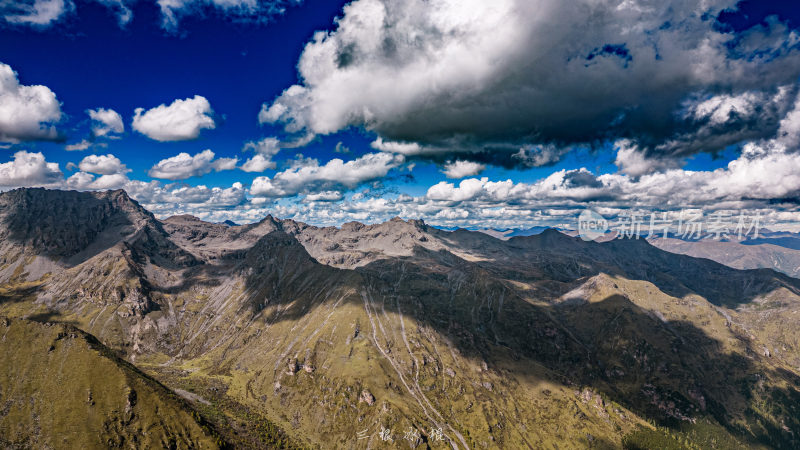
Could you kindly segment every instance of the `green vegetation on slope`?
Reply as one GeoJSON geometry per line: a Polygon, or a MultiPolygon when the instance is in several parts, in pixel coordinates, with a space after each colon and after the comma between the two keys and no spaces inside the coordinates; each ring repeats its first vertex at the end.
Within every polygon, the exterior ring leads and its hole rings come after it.
{"type": "Polygon", "coordinates": [[[44,324],[26,320],[0,318],[0,446],[15,448],[185,448],[211,449],[221,447],[225,443],[179,397],[116,356],[91,336],[71,326],[62,324],[44,324]]]}

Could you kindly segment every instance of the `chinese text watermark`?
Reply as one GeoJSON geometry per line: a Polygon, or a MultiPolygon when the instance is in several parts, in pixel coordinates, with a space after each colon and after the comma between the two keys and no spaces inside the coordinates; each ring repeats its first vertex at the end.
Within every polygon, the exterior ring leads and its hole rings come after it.
{"type": "Polygon", "coordinates": [[[628,239],[675,238],[685,240],[711,239],[716,240],[731,240],[758,239],[761,227],[761,218],[760,213],[721,211],[706,214],[699,210],[687,210],[668,212],[627,212],[619,215],[613,220],[608,220],[594,210],[584,210],[578,218],[578,234],[584,241],[620,239],[628,239]]]}

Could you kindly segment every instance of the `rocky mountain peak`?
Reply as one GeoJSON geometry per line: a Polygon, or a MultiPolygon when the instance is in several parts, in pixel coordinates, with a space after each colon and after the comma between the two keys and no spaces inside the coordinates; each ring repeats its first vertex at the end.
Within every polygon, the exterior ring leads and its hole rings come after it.
{"type": "Polygon", "coordinates": [[[351,221],[343,224],[340,227],[342,231],[351,232],[357,232],[364,228],[366,225],[360,222],[355,221],[351,221]]]}
{"type": "Polygon", "coordinates": [[[126,231],[130,233],[148,223],[155,227],[161,228],[153,215],[128,196],[123,190],[98,192],[58,191],[35,188],[22,188],[0,194],[0,223],[4,225],[0,231],[9,243],[31,248],[40,253],[58,257],[72,256],[88,246],[105,230],[113,228],[122,233],[126,231]]]}

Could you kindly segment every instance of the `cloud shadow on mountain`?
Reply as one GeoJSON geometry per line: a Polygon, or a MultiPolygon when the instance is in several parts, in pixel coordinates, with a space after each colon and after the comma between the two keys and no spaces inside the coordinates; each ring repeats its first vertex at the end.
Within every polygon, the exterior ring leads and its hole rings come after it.
{"type": "Polygon", "coordinates": [[[533,305],[473,264],[456,261],[450,272],[431,271],[424,261],[399,258],[374,262],[360,271],[371,278],[370,287],[376,298],[383,298],[385,309],[404,314],[436,330],[456,345],[462,354],[502,371],[517,366],[506,360],[526,360],[545,367],[556,381],[568,386],[588,386],[641,416],[677,430],[687,427],[692,417],[707,417],[749,444],[763,444],[778,448],[797,448],[800,424],[794,410],[800,406],[800,379],[796,374],[758,362],[761,358],[744,336],[736,335],[746,348],[745,355],[726,352],[724,345],[688,321],[664,321],[618,294],[594,303],[553,305],[533,305]],[[764,386],[759,380],[781,381],[790,387],[764,386]],[[781,417],[782,423],[752,405],[765,405],[770,414],[781,417]],[[741,427],[739,413],[743,414],[751,429],[741,427]],[[742,411],[735,411],[732,405],[748,404],[742,411]],[[397,283],[400,273],[406,282],[397,283]]]}

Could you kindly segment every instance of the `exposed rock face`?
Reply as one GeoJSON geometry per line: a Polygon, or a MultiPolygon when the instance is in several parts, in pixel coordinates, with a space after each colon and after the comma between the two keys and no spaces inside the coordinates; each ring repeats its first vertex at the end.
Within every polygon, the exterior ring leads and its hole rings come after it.
{"type": "Polygon", "coordinates": [[[174,242],[205,262],[218,262],[226,260],[241,258],[260,238],[272,232],[280,229],[280,225],[270,216],[255,224],[241,226],[207,223],[195,217],[185,215],[170,217],[163,222],[163,226],[174,242]]]}
{"type": "Polygon", "coordinates": [[[283,231],[297,238],[311,255],[320,262],[332,266],[349,269],[364,266],[379,259],[401,256],[411,256],[418,246],[437,250],[445,248],[440,242],[429,242],[429,233],[439,231],[428,227],[421,221],[406,221],[396,218],[388,222],[374,225],[366,225],[356,222],[345,223],[341,228],[330,227],[319,228],[285,219],[280,224],[283,231]]]}
{"type": "Polygon", "coordinates": [[[17,189],[0,195],[0,221],[4,226],[0,228],[0,238],[29,248],[39,254],[56,257],[67,257],[72,256],[86,249],[104,231],[111,228],[119,232],[132,232],[147,222],[157,223],[153,216],[128,197],[124,191],[114,191],[89,193],[73,191],[51,191],[43,189],[17,189]]]}
{"type": "MultiPolygon", "coordinates": [[[[757,438],[773,447],[793,447],[800,435],[800,419],[792,411],[800,406],[800,345],[793,334],[800,311],[800,281],[769,270],[740,271],[709,261],[665,252],[643,241],[584,242],[551,230],[501,241],[481,232],[437,230],[419,221],[394,220],[376,225],[350,223],[338,228],[322,228],[270,217],[251,225],[211,224],[186,215],[158,221],[122,193],[68,193],[24,189],[0,195],[0,230],[5,267],[0,263],[0,312],[39,320],[71,322],[181,392],[227,409],[226,413],[262,414],[310,446],[348,446],[356,433],[373,424],[394,424],[398,429],[441,430],[443,441],[462,447],[528,448],[547,441],[561,447],[585,447],[600,442],[619,447],[648,421],[665,425],[705,423],[713,434],[681,434],[702,449],[721,436],[738,445],[757,438]],[[37,202],[52,203],[68,227],[47,218],[42,225],[22,225],[24,217],[51,214],[37,202]],[[75,207],[56,206],[61,196],[75,207]],[[757,405],[777,404],[767,412],[757,405]],[[87,201],[87,213],[76,206],[87,201]]],[[[224,424],[252,446],[268,446],[238,422],[224,424]]],[[[99,391],[80,391],[80,403],[97,402],[99,391]]],[[[134,412],[142,399],[138,388],[134,412]]]]}
{"type": "Polygon", "coordinates": [[[366,390],[362,390],[362,391],[359,397],[359,402],[361,402],[365,403],[370,406],[374,405],[375,399],[375,398],[370,391],[366,390]]]}
{"type": "Polygon", "coordinates": [[[287,367],[287,374],[290,375],[294,375],[298,372],[299,368],[298,360],[295,357],[288,362],[287,367]]]}
{"type": "Polygon", "coordinates": [[[193,257],[172,242],[158,220],[121,190],[102,192],[54,191],[42,189],[18,189],[0,194],[0,265],[5,264],[14,267],[14,271],[0,269],[0,281],[9,281],[16,273],[35,272],[40,276],[57,270],[76,266],[120,244],[126,244],[134,256],[142,262],[158,260],[161,265],[187,266],[198,263],[193,257]],[[40,265],[45,265],[48,270],[41,270],[40,265]]]}

